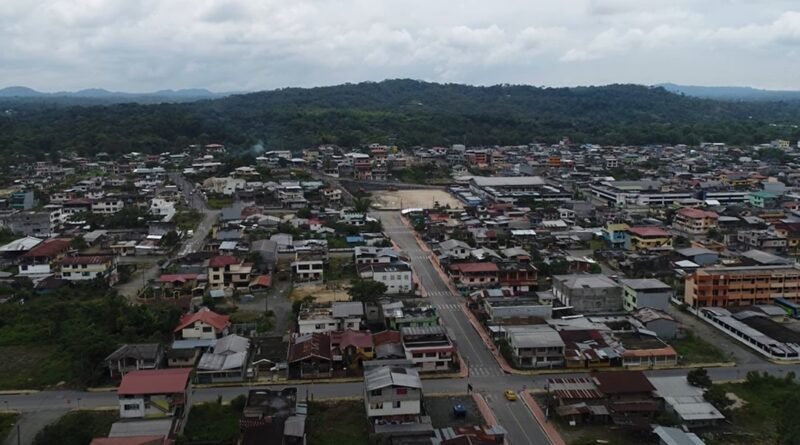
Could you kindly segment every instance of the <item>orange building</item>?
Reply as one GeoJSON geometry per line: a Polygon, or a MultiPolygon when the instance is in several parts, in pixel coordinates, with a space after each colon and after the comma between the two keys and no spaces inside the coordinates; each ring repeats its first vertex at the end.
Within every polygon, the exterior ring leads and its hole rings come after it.
{"type": "Polygon", "coordinates": [[[692,307],[705,307],[744,306],[758,304],[772,304],[774,298],[785,298],[796,303],[800,303],[800,266],[794,265],[772,266],[715,267],[701,268],[685,278],[685,284],[684,301],[692,307]]]}

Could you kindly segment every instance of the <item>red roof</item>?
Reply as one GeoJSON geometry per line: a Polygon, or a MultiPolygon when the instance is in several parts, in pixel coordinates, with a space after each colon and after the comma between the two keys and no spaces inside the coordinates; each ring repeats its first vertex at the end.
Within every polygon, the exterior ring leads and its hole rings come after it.
{"type": "Polygon", "coordinates": [[[240,261],[237,257],[226,255],[217,256],[210,259],[209,263],[209,267],[218,268],[240,263],[240,261]]]}
{"type": "Polygon", "coordinates": [[[337,345],[341,348],[349,346],[353,346],[359,348],[369,348],[373,347],[373,339],[371,333],[364,331],[356,331],[348,329],[344,331],[339,331],[331,333],[331,343],[337,345]]]}
{"type": "Polygon", "coordinates": [[[658,227],[651,227],[647,226],[645,227],[630,227],[628,230],[630,233],[638,236],[649,237],[668,237],[670,236],[668,232],[658,227]]]}
{"type": "Polygon", "coordinates": [[[196,280],[198,276],[197,274],[166,274],[159,277],[159,282],[164,283],[181,282],[185,282],[189,281],[196,280]]]}
{"type": "Polygon", "coordinates": [[[487,262],[482,262],[478,263],[459,263],[451,265],[451,269],[459,271],[463,273],[469,273],[492,272],[498,272],[499,270],[495,263],[487,262]]]}
{"type": "Polygon", "coordinates": [[[376,347],[385,344],[401,344],[401,335],[399,331],[389,330],[384,331],[373,334],[373,343],[376,347]]]}
{"type": "Polygon", "coordinates": [[[97,438],[93,439],[90,445],[163,445],[172,442],[167,440],[162,436],[147,435],[149,436],[135,436],[127,437],[105,438],[97,438]]]}
{"type": "Polygon", "coordinates": [[[91,256],[71,256],[65,257],[61,260],[61,264],[66,265],[79,265],[102,264],[112,260],[112,256],[98,255],[93,255],[91,256]]]}
{"type": "Polygon", "coordinates": [[[646,393],[653,392],[656,388],[652,385],[643,372],[639,371],[611,371],[607,372],[598,372],[591,374],[600,391],[606,395],[619,394],[646,393]]]}
{"type": "Polygon", "coordinates": [[[230,324],[229,319],[230,317],[226,315],[221,315],[216,313],[205,307],[197,312],[183,315],[178,325],[174,331],[177,332],[193,324],[198,321],[200,321],[211,326],[217,330],[221,331],[230,324]]]}
{"type": "Polygon", "coordinates": [[[709,218],[718,219],[717,213],[689,207],[686,207],[679,210],[677,213],[688,218],[698,219],[705,218],[709,218]]]}
{"type": "Polygon", "coordinates": [[[272,278],[271,275],[258,275],[250,284],[251,287],[256,286],[267,287],[271,287],[272,282],[272,278]]]}
{"type": "Polygon", "coordinates": [[[332,361],[331,340],[330,336],[320,333],[314,333],[309,336],[302,336],[294,339],[295,343],[290,345],[287,361],[290,363],[306,359],[312,357],[317,357],[332,361]]]}
{"type": "Polygon", "coordinates": [[[56,239],[47,240],[39,244],[24,254],[23,257],[54,257],[61,253],[62,253],[69,249],[70,241],[71,240],[58,238],[56,239]]]}
{"type": "Polygon", "coordinates": [[[120,384],[117,390],[118,395],[170,394],[183,393],[188,385],[193,368],[171,368],[169,369],[147,370],[132,371],[124,375],[120,384]]]}

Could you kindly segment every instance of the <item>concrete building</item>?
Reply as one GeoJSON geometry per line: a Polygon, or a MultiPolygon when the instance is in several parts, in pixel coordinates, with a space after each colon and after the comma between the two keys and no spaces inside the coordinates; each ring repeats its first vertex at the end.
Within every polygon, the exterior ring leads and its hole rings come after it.
{"type": "Polygon", "coordinates": [[[564,360],[565,344],[558,332],[548,325],[532,325],[528,326],[505,326],[506,337],[511,348],[514,362],[517,367],[526,368],[551,368],[563,366],[564,360]]]}
{"type": "Polygon", "coordinates": [[[364,399],[366,414],[369,423],[374,429],[383,425],[417,423],[422,410],[422,384],[417,370],[409,367],[393,366],[380,366],[366,369],[364,373],[364,380],[365,388],[364,399]]]}
{"type": "Polygon", "coordinates": [[[359,277],[366,279],[371,279],[383,283],[386,287],[386,294],[402,294],[411,293],[414,288],[412,268],[406,263],[400,262],[395,262],[391,263],[375,263],[365,264],[359,267],[359,277]]]}
{"type": "Polygon", "coordinates": [[[689,207],[685,207],[676,212],[672,226],[675,229],[690,235],[705,235],[711,230],[717,228],[719,216],[717,213],[689,207]]]}
{"type": "Polygon", "coordinates": [[[117,280],[117,258],[112,255],[92,255],[90,256],[69,256],[62,258],[60,262],[61,268],[61,278],[68,281],[84,281],[99,278],[103,279],[111,285],[115,284],[117,280]]]}
{"type": "Polygon", "coordinates": [[[308,260],[306,261],[294,261],[291,265],[294,280],[297,282],[317,282],[323,280],[324,264],[322,260],[308,260]]]}
{"type": "Polygon", "coordinates": [[[795,303],[800,303],[800,265],[781,265],[779,266],[715,267],[701,268],[686,277],[685,286],[684,301],[691,306],[695,307],[718,306],[733,306],[763,304],[772,304],[775,298],[784,298],[795,303]]]}
{"type": "Polygon", "coordinates": [[[607,276],[590,274],[577,274],[575,275],[557,275],[552,277],[553,289],[554,296],[566,306],[572,306],[577,313],[597,313],[618,312],[623,309],[622,287],[607,276]]]}
{"type": "Polygon", "coordinates": [[[619,281],[623,287],[623,308],[627,311],[633,311],[637,309],[647,307],[662,310],[666,310],[673,295],[673,291],[670,286],[656,279],[623,279],[619,281]]]}
{"type": "Polygon", "coordinates": [[[410,360],[421,372],[438,371],[447,371],[451,368],[456,358],[456,349],[447,334],[444,326],[435,326],[405,327],[400,328],[403,347],[406,354],[406,359],[410,360]]]}

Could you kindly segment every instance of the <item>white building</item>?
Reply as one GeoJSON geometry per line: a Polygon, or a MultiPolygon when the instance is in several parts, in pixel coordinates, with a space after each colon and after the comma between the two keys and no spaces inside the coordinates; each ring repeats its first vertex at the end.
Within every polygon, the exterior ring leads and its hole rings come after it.
{"type": "Polygon", "coordinates": [[[414,288],[412,268],[406,263],[402,262],[394,262],[392,263],[372,263],[359,266],[359,274],[361,278],[370,279],[383,283],[387,287],[386,294],[392,294],[411,293],[414,288]]]}
{"type": "Polygon", "coordinates": [[[291,266],[294,277],[294,281],[299,282],[308,282],[323,281],[324,265],[322,260],[308,260],[306,261],[297,261],[292,263],[291,266]]]}
{"type": "Polygon", "coordinates": [[[418,372],[414,368],[381,366],[365,370],[364,374],[365,390],[365,405],[367,420],[373,425],[382,425],[391,421],[401,421],[405,423],[415,422],[421,413],[422,387],[418,372]]]}

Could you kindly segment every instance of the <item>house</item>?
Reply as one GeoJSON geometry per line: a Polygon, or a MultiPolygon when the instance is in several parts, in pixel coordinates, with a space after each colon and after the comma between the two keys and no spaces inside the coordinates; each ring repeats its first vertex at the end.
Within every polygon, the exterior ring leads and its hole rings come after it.
{"type": "Polygon", "coordinates": [[[576,274],[572,275],[556,275],[552,277],[553,294],[564,306],[572,306],[577,313],[599,313],[618,312],[622,310],[623,306],[622,288],[617,283],[606,276],[593,274],[576,274]]]}
{"type": "Polygon", "coordinates": [[[218,339],[213,347],[212,351],[206,352],[202,355],[196,369],[196,378],[198,383],[235,382],[244,380],[247,375],[251,350],[250,340],[240,336],[231,334],[218,339]]]}
{"type": "Polygon", "coordinates": [[[381,304],[381,320],[386,328],[392,330],[398,330],[405,327],[438,326],[440,320],[436,310],[432,305],[425,304],[413,306],[411,302],[395,301],[381,304]]]}
{"type": "Polygon", "coordinates": [[[655,426],[652,433],[659,437],[659,445],[705,445],[705,442],[700,437],[693,433],[683,431],[682,429],[673,427],[655,426]]]}
{"type": "Polygon", "coordinates": [[[563,366],[564,360],[565,344],[556,330],[547,325],[531,325],[527,326],[504,326],[508,343],[512,351],[514,365],[521,368],[550,368],[563,366]]]}
{"type": "Polygon", "coordinates": [[[177,339],[217,339],[227,335],[231,325],[229,316],[218,314],[203,306],[198,312],[186,314],[182,316],[178,325],[174,330],[175,335],[177,339]]]}
{"type": "Polygon", "coordinates": [[[471,247],[466,243],[462,241],[454,239],[449,239],[442,242],[438,245],[439,256],[449,258],[453,260],[467,260],[470,256],[471,247]]]}
{"type": "Polygon", "coordinates": [[[129,372],[137,370],[157,369],[162,366],[164,355],[164,351],[161,345],[157,343],[150,343],[146,344],[126,344],[121,346],[104,359],[109,369],[111,377],[122,376],[129,372]]]}
{"type": "Polygon", "coordinates": [[[675,319],[664,311],[648,307],[645,307],[634,310],[631,315],[634,319],[638,321],[648,330],[653,332],[661,339],[670,340],[675,338],[677,334],[678,324],[675,319]]]}
{"type": "Polygon", "coordinates": [[[252,264],[248,263],[236,257],[227,255],[220,255],[210,259],[208,263],[208,280],[209,288],[213,289],[228,288],[248,288],[250,281],[250,276],[252,269],[252,264]]]}
{"type": "Polygon", "coordinates": [[[456,360],[456,349],[447,334],[444,326],[422,326],[418,327],[404,327],[400,329],[403,347],[407,358],[420,372],[443,371],[450,370],[456,360]]]}
{"type": "Polygon", "coordinates": [[[654,396],[663,401],[664,409],[668,412],[676,415],[682,423],[690,428],[711,426],[724,419],[724,415],[710,403],[704,399],[704,389],[690,385],[687,380],[686,376],[653,376],[648,379],[655,389],[654,396]]]}
{"type": "Polygon", "coordinates": [[[99,438],[94,438],[90,443],[90,445],[171,445],[173,442],[162,435],[149,435],[141,435],[117,437],[99,438]]]}
{"type": "Polygon", "coordinates": [[[19,274],[25,276],[45,276],[50,274],[56,270],[61,258],[65,255],[69,248],[70,242],[68,239],[56,238],[46,240],[31,249],[20,257],[19,274]]]}
{"type": "Polygon", "coordinates": [[[373,334],[374,357],[379,360],[392,359],[405,359],[405,353],[403,349],[401,335],[399,331],[386,330],[379,332],[373,334]]]}
{"type": "Polygon", "coordinates": [[[646,307],[661,310],[666,310],[673,295],[673,290],[670,286],[656,279],[622,279],[620,282],[623,288],[623,308],[627,311],[633,311],[637,309],[646,307]]]}
{"type": "Polygon", "coordinates": [[[499,270],[497,264],[490,262],[481,262],[479,263],[459,263],[450,265],[448,269],[451,277],[457,285],[469,288],[489,287],[495,285],[498,281],[499,270]]]}
{"type": "Polygon", "coordinates": [[[171,368],[167,369],[133,371],[124,375],[117,390],[119,401],[119,414],[121,420],[170,417],[174,420],[172,432],[179,432],[183,429],[188,410],[191,405],[191,368],[171,368]]]}
{"type": "Polygon", "coordinates": [[[334,362],[340,362],[345,366],[350,368],[357,369],[361,367],[363,362],[370,360],[374,357],[374,350],[373,337],[371,333],[366,331],[357,331],[348,329],[343,331],[338,331],[330,333],[331,339],[331,348],[334,362]]]}
{"type": "Polygon", "coordinates": [[[46,237],[52,236],[57,230],[60,223],[61,210],[56,211],[24,211],[13,213],[3,218],[2,225],[6,227],[11,233],[18,233],[25,236],[46,237]]]}
{"type": "Polygon", "coordinates": [[[331,306],[331,314],[337,325],[337,330],[341,331],[348,330],[359,330],[364,321],[364,310],[363,303],[355,301],[349,302],[333,302],[331,306]]]}
{"type": "Polygon", "coordinates": [[[602,237],[606,242],[610,248],[614,249],[617,248],[623,248],[627,244],[628,238],[628,233],[629,225],[625,223],[615,223],[609,222],[602,228],[602,237]]]}
{"type": "Polygon", "coordinates": [[[532,264],[516,261],[501,261],[496,263],[498,270],[498,282],[501,289],[509,290],[514,295],[528,294],[536,290],[538,283],[538,271],[532,264]]]}
{"type": "Polygon", "coordinates": [[[377,366],[365,370],[364,377],[365,390],[364,395],[364,400],[367,420],[377,433],[382,425],[394,425],[413,424],[419,422],[419,417],[422,412],[422,384],[417,370],[409,367],[393,366],[377,366]]]}
{"type": "Polygon", "coordinates": [[[719,261],[719,253],[706,248],[696,247],[688,247],[690,248],[677,249],[675,252],[678,257],[678,261],[685,260],[690,261],[700,266],[705,266],[715,264],[719,261]]]}
{"type": "Polygon", "coordinates": [[[274,269],[278,260],[278,243],[270,240],[263,239],[261,240],[252,241],[249,252],[258,254],[261,258],[263,264],[270,270],[274,269]]]}
{"type": "Polygon", "coordinates": [[[91,212],[95,214],[100,214],[107,215],[116,213],[120,211],[124,206],[124,202],[121,198],[114,196],[109,196],[98,199],[91,203],[91,212]]]}
{"type": "Polygon", "coordinates": [[[304,261],[296,261],[291,263],[291,266],[294,282],[319,282],[323,280],[324,268],[324,262],[321,260],[306,260],[304,261]]]}
{"type": "Polygon", "coordinates": [[[672,249],[672,236],[665,230],[659,227],[645,226],[643,227],[631,227],[627,229],[628,237],[625,247],[629,250],[637,251],[646,250],[657,250],[672,249]]]}
{"type": "Polygon", "coordinates": [[[361,278],[374,280],[383,283],[386,287],[386,294],[404,294],[411,293],[414,288],[412,269],[409,264],[402,262],[394,262],[390,263],[376,263],[364,264],[358,267],[359,275],[361,278]]]}
{"type": "Polygon", "coordinates": [[[287,357],[288,369],[288,375],[290,379],[316,378],[331,377],[333,369],[333,357],[331,349],[331,339],[329,335],[321,333],[310,333],[296,336],[292,339],[287,357]]]}
{"type": "Polygon", "coordinates": [[[717,229],[719,217],[717,213],[689,207],[684,207],[677,211],[673,220],[672,227],[677,230],[685,233],[691,236],[696,235],[706,235],[711,229],[717,229]]]}
{"type": "Polygon", "coordinates": [[[65,257],[60,260],[61,278],[68,281],[82,281],[91,280],[99,278],[105,281],[110,285],[114,285],[118,279],[117,270],[117,257],[113,255],[92,255],[88,256],[69,256],[65,257]]]}
{"type": "Polygon", "coordinates": [[[355,264],[358,265],[374,263],[390,263],[400,261],[400,255],[391,248],[386,247],[358,246],[354,246],[354,256],[355,264]]]}
{"type": "MultiPolygon", "coordinates": [[[[534,320],[543,320],[551,318],[553,308],[551,302],[543,302],[538,298],[509,297],[503,296],[495,297],[491,296],[482,297],[483,310],[487,317],[487,322],[491,325],[515,324],[511,321],[528,320],[533,324],[534,320]]],[[[493,293],[498,292],[503,295],[503,291],[496,289],[491,289],[483,291],[487,293],[493,293]]]]}
{"type": "Polygon", "coordinates": [[[653,397],[654,387],[642,371],[614,371],[612,372],[593,372],[591,376],[599,391],[604,395],[606,407],[614,423],[622,425],[642,423],[650,420],[658,410],[658,404],[653,397]]]}

